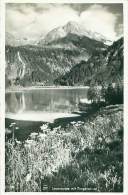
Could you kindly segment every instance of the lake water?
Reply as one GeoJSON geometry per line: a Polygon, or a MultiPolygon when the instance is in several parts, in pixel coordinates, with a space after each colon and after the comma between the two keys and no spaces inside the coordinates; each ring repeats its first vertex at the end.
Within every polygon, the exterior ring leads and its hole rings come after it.
{"type": "Polygon", "coordinates": [[[42,111],[40,112],[61,113],[70,113],[75,112],[79,110],[78,106],[80,99],[84,99],[87,98],[87,88],[71,88],[69,89],[40,89],[30,90],[26,91],[26,90],[19,92],[10,92],[6,93],[6,113],[23,113],[27,111],[37,112],[42,111]]]}
{"type": "MultiPolygon", "coordinates": [[[[62,126],[74,120],[81,120],[81,116],[73,112],[78,112],[79,110],[79,103],[80,99],[86,99],[87,97],[87,88],[70,88],[68,89],[43,89],[27,90],[15,92],[8,92],[5,97],[6,99],[6,118],[5,123],[6,129],[10,128],[10,123],[15,122],[17,127],[20,127],[17,129],[15,129],[15,135],[17,139],[22,140],[27,139],[28,136],[33,132],[37,131],[42,124],[42,123],[49,122],[53,127],[61,125],[62,126]]],[[[10,133],[8,136],[11,137],[10,133]]]]}

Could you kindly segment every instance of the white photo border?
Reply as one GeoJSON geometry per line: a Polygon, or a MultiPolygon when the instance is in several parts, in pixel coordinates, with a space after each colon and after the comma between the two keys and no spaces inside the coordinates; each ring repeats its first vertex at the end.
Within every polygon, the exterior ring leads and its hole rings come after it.
{"type": "MultiPolygon", "coordinates": [[[[57,4],[65,3],[85,3],[108,4],[114,3],[116,4],[120,3],[123,4],[123,15],[124,43],[124,189],[122,193],[112,193],[113,195],[118,194],[123,194],[128,195],[128,115],[127,117],[128,109],[128,0],[1,0],[0,3],[0,194],[8,194],[21,193],[21,192],[5,192],[5,11],[6,3],[59,3],[57,4]]],[[[92,194],[99,195],[104,193],[96,193],[89,192],[91,193],[82,192],[82,194],[92,194]]],[[[27,192],[28,195],[29,194],[38,194],[38,195],[43,193],[45,192],[41,192],[35,193],[37,192],[27,192]]],[[[57,193],[53,192],[47,193],[49,192],[44,193],[55,195],[61,193],[59,192],[57,193]]],[[[76,195],[80,193],[75,192],[76,195]]],[[[24,195],[26,192],[22,192],[24,195]]],[[[111,193],[105,193],[106,195],[111,193]]],[[[72,193],[70,192],[70,194],[74,194],[72,193]]],[[[66,194],[68,193],[64,193],[62,194],[66,194]]]]}

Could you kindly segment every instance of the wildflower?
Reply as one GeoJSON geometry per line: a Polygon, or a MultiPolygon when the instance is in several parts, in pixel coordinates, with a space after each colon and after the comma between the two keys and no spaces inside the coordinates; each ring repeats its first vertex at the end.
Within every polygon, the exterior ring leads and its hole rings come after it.
{"type": "Polygon", "coordinates": [[[79,124],[84,124],[84,122],[82,121],[78,121],[79,124]]]}
{"type": "Polygon", "coordinates": [[[18,144],[21,144],[21,141],[16,140],[17,145],[18,144]]]}
{"type": "Polygon", "coordinates": [[[103,140],[102,137],[100,137],[97,139],[101,142],[103,140]]]}
{"type": "Polygon", "coordinates": [[[62,127],[60,126],[56,127],[52,130],[58,131],[56,130],[58,130],[62,127]]]}
{"type": "Polygon", "coordinates": [[[72,125],[75,125],[76,123],[77,122],[74,121],[70,122],[72,125]]]}
{"type": "Polygon", "coordinates": [[[112,179],[113,184],[114,186],[117,182],[118,181],[117,176],[116,176],[112,177],[112,179]]]}
{"type": "Polygon", "coordinates": [[[78,127],[81,125],[78,123],[76,123],[75,126],[78,127]]]}
{"type": "Polygon", "coordinates": [[[17,124],[14,122],[10,124],[15,125],[17,124]]]}
{"type": "Polygon", "coordinates": [[[103,179],[107,180],[107,176],[105,172],[104,175],[102,172],[99,177],[99,179],[103,179]]]}
{"type": "Polygon", "coordinates": [[[116,131],[116,129],[112,129],[113,133],[117,132],[116,131]]]}
{"type": "Polygon", "coordinates": [[[31,133],[30,136],[32,138],[34,138],[39,134],[35,132],[33,133],[31,133]]]}
{"type": "Polygon", "coordinates": [[[70,136],[71,134],[71,132],[64,132],[63,135],[66,136],[70,136]]]}
{"type": "Polygon", "coordinates": [[[31,176],[31,173],[28,173],[26,177],[26,182],[29,182],[31,178],[32,174],[31,176]]]}
{"type": "Polygon", "coordinates": [[[35,141],[33,140],[26,140],[25,143],[29,145],[31,145],[35,144],[35,141]]]}
{"type": "Polygon", "coordinates": [[[14,190],[15,188],[12,184],[10,187],[11,190],[14,190]]]}
{"type": "Polygon", "coordinates": [[[93,125],[95,125],[95,123],[91,122],[89,122],[93,125]]]}
{"type": "Polygon", "coordinates": [[[83,147],[84,144],[84,140],[85,139],[81,138],[81,143],[83,147]]]}
{"type": "Polygon", "coordinates": [[[41,130],[45,130],[49,127],[48,126],[47,124],[43,124],[40,128],[41,130]]]}
{"type": "Polygon", "coordinates": [[[61,125],[56,128],[60,129],[61,127],[61,125]]]}
{"type": "Polygon", "coordinates": [[[112,140],[111,139],[111,138],[107,137],[105,140],[105,142],[109,144],[109,142],[110,144],[112,140]]]}
{"type": "Polygon", "coordinates": [[[12,127],[16,125],[15,121],[14,123],[12,123],[8,126],[11,127],[12,127]]]}
{"type": "Polygon", "coordinates": [[[43,139],[45,139],[46,135],[47,134],[40,133],[38,137],[38,138],[43,139]]]}
{"type": "Polygon", "coordinates": [[[58,171],[56,166],[53,166],[52,168],[52,172],[55,173],[59,172],[58,171]]]}
{"type": "Polygon", "coordinates": [[[53,176],[52,171],[50,167],[48,167],[46,171],[46,175],[53,176]]]}
{"type": "Polygon", "coordinates": [[[17,130],[20,128],[18,127],[14,128],[17,130]]]}

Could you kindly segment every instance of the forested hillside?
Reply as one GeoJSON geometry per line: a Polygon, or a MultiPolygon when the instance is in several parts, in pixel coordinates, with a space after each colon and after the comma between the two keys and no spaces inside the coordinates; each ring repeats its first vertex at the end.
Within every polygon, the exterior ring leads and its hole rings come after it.
{"type": "Polygon", "coordinates": [[[100,84],[112,82],[121,82],[123,79],[123,38],[122,38],[120,39],[112,44],[112,45],[108,47],[106,51],[102,51],[96,54],[91,56],[88,61],[83,61],[83,60],[71,69],[68,73],[61,77],[55,80],[55,84],[66,85],[81,85],[100,84]]]}

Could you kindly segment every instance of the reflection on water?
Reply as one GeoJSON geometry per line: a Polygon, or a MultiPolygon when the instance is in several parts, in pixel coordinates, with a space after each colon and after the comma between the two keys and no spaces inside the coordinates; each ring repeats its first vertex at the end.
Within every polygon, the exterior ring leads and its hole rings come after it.
{"type": "Polygon", "coordinates": [[[87,98],[87,89],[85,88],[81,88],[83,89],[45,89],[33,90],[18,92],[12,92],[6,93],[6,113],[10,112],[11,113],[22,113],[26,111],[34,111],[53,112],[57,112],[70,113],[76,111],[78,111],[78,106],[79,100],[83,98],[87,98]]]}

